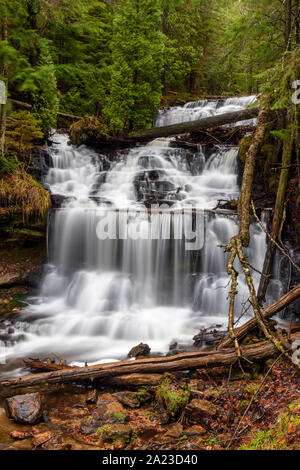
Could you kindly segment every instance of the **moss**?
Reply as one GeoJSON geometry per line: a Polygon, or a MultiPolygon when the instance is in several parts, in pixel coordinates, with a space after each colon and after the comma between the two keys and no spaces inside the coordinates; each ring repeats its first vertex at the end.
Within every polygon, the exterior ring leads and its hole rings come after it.
{"type": "Polygon", "coordinates": [[[240,400],[238,407],[241,413],[244,413],[246,410],[249,404],[249,400],[242,400],[241,402],[240,400]]]}
{"type": "Polygon", "coordinates": [[[247,394],[251,396],[249,397],[253,397],[254,395],[257,391],[259,386],[257,384],[253,384],[249,383],[251,384],[247,384],[244,389],[244,394],[247,394]]]}
{"type": "Polygon", "coordinates": [[[244,164],[245,162],[245,158],[251,144],[253,136],[251,135],[247,136],[246,136],[241,139],[239,145],[240,150],[239,153],[239,158],[244,164]]]}
{"type": "Polygon", "coordinates": [[[126,420],[126,415],[124,413],[120,412],[113,412],[112,414],[115,419],[120,422],[125,422],[126,420]]]}
{"type": "Polygon", "coordinates": [[[147,402],[151,400],[152,396],[151,391],[149,387],[143,387],[139,389],[138,388],[137,394],[138,400],[139,400],[141,404],[147,402]]]}
{"type": "Polygon", "coordinates": [[[173,416],[178,414],[187,404],[189,400],[190,396],[190,392],[187,386],[180,386],[175,380],[172,376],[165,376],[161,381],[156,391],[156,399],[159,404],[164,408],[169,415],[173,416]]]}

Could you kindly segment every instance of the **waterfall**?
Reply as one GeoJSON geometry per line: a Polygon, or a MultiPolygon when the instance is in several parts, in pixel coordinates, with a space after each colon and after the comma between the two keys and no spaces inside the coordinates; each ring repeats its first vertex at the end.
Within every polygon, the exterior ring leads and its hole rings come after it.
{"type": "MultiPolygon", "coordinates": [[[[192,338],[201,328],[218,325],[225,327],[227,323],[229,280],[226,270],[227,256],[218,245],[226,243],[237,233],[237,217],[230,212],[213,210],[220,199],[237,199],[239,192],[237,172],[238,147],[217,145],[209,149],[199,147],[196,153],[176,147],[175,139],[158,139],[150,143],[119,154],[114,161],[83,146],[76,148],[70,144],[68,136],[56,134],[48,151],[53,162],[45,181],[52,194],[63,196],[64,201],[59,209],[52,210],[49,217],[48,250],[48,264],[39,295],[28,300],[28,304],[14,322],[15,337],[22,335],[23,341],[17,341],[14,336],[2,348],[4,358],[45,357],[54,354],[74,363],[108,361],[124,358],[132,346],[140,342],[148,343],[153,352],[166,353],[171,343],[192,344],[192,338]],[[195,242],[195,250],[186,248],[195,242]]],[[[244,108],[255,101],[255,97],[212,101],[200,101],[158,112],[156,126],[164,125],[244,108]]],[[[252,224],[251,245],[247,251],[251,264],[261,271],[266,247],[266,238],[259,226],[252,224]]],[[[240,275],[236,311],[237,318],[244,312],[249,293],[240,275]]],[[[255,285],[259,283],[259,274],[254,272],[255,285]]],[[[243,321],[251,313],[245,311],[243,321]]],[[[7,329],[11,323],[6,319],[7,329]]]]}

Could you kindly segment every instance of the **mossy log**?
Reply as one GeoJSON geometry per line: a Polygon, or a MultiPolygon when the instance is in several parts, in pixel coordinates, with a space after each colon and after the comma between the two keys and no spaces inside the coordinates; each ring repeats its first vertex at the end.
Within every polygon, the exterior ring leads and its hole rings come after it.
{"type": "MultiPolygon", "coordinates": [[[[270,318],[281,311],[289,305],[295,301],[300,298],[300,284],[299,284],[262,312],[262,316],[265,320],[270,318]]],[[[253,318],[240,327],[234,330],[234,335],[238,340],[246,336],[257,327],[257,322],[256,318],[253,318]]],[[[231,345],[233,340],[232,341],[232,334],[231,337],[227,338],[219,344],[219,349],[225,348],[231,345]]]]}
{"type": "MultiPolygon", "coordinates": [[[[108,364],[103,364],[86,367],[77,367],[73,369],[65,369],[57,371],[3,380],[0,383],[0,397],[9,397],[14,395],[36,391],[46,391],[51,388],[63,386],[64,384],[99,380],[103,386],[111,377],[118,377],[130,374],[155,374],[183,370],[192,370],[226,365],[228,366],[232,365],[236,362],[238,357],[235,348],[219,351],[219,350],[184,353],[171,357],[142,359],[134,361],[125,361],[108,364]]],[[[251,361],[259,361],[273,356],[278,351],[275,345],[270,341],[264,341],[254,345],[241,347],[242,356],[251,361]]],[[[300,333],[296,333],[289,338],[293,341],[300,340],[300,333]]]]}

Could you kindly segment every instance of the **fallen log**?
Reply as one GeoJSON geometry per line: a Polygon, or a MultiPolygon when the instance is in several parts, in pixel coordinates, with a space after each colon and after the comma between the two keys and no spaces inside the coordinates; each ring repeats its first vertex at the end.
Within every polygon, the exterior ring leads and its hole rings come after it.
{"type": "MultiPolygon", "coordinates": [[[[192,370],[204,368],[228,365],[232,365],[236,362],[237,358],[236,350],[233,348],[229,350],[219,350],[184,353],[169,357],[142,359],[134,361],[125,361],[108,364],[104,364],[72,369],[65,369],[57,371],[4,380],[0,381],[0,397],[8,397],[34,391],[41,391],[43,388],[47,390],[50,387],[59,387],[69,383],[98,380],[103,382],[113,377],[118,377],[130,374],[153,374],[184,370],[192,370]]],[[[259,361],[272,356],[278,352],[276,346],[270,341],[266,341],[258,344],[243,347],[242,350],[243,357],[251,361],[259,361]]],[[[300,340],[300,333],[296,333],[290,337],[292,341],[300,340]]]]}
{"type": "Polygon", "coordinates": [[[257,117],[260,109],[256,107],[240,111],[232,112],[206,118],[194,121],[185,122],[177,124],[137,131],[129,134],[129,139],[138,141],[145,140],[149,140],[162,137],[166,137],[188,133],[189,133],[203,129],[207,129],[216,127],[231,123],[243,121],[257,117]]]}
{"type": "MultiPolygon", "coordinates": [[[[15,105],[15,106],[20,107],[24,109],[26,109],[30,111],[32,110],[32,105],[27,103],[16,100],[9,98],[8,97],[8,101],[15,105]]],[[[82,117],[66,113],[58,112],[57,113],[58,116],[73,120],[78,120],[82,119],[82,117]]]]}
{"type": "MultiPolygon", "coordinates": [[[[277,301],[262,312],[262,316],[264,319],[268,319],[278,313],[286,307],[295,301],[300,298],[300,284],[299,284],[277,301]]],[[[245,337],[249,333],[255,329],[258,325],[257,324],[256,318],[253,318],[240,327],[234,330],[235,335],[238,340],[245,337]]],[[[229,337],[220,343],[219,349],[226,348],[232,344],[232,338],[229,337]]]]}

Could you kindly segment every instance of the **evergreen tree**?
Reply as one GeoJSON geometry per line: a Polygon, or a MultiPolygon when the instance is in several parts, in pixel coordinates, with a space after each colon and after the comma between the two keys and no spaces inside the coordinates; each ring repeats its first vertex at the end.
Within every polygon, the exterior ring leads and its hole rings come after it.
{"type": "Polygon", "coordinates": [[[33,111],[39,121],[40,121],[42,130],[46,135],[50,130],[51,128],[56,126],[57,117],[57,113],[59,109],[59,102],[57,90],[57,85],[55,73],[55,67],[53,63],[49,49],[48,42],[44,39],[40,39],[40,56],[37,68],[36,69],[37,91],[32,93],[33,103],[33,111]]]}
{"type": "Polygon", "coordinates": [[[161,31],[161,0],[122,0],[116,11],[113,24],[112,57],[110,95],[105,107],[104,114],[108,120],[113,131],[130,130],[134,128],[144,128],[150,126],[154,117],[162,96],[162,85],[161,81],[163,64],[164,36],[161,31]]]}

